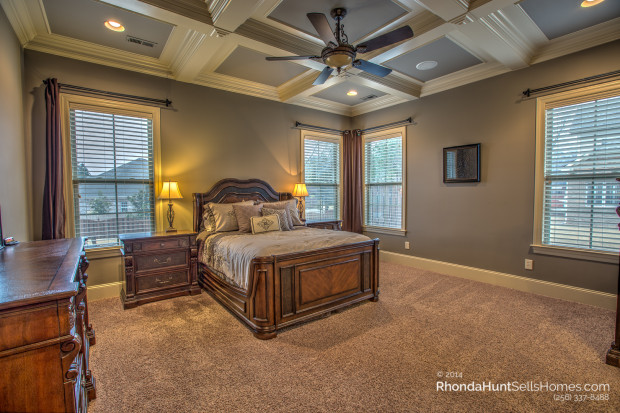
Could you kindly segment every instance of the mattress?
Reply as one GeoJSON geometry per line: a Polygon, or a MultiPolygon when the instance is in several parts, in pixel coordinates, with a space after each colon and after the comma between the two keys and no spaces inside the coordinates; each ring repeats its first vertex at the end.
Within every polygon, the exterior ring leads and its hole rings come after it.
{"type": "Polygon", "coordinates": [[[297,227],[291,231],[275,231],[257,234],[251,234],[237,231],[209,234],[204,232],[199,235],[199,239],[203,240],[199,254],[199,261],[207,266],[218,276],[225,281],[233,285],[247,290],[251,262],[254,258],[308,251],[360,242],[368,241],[371,239],[364,235],[351,232],[302,227],[297,227]]]}

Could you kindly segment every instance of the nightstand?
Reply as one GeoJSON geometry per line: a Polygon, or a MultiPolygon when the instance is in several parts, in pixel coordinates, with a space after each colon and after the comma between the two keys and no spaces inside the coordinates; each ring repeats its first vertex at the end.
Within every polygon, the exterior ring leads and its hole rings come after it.
{"type": "Polygon", "coordinates": [[[124,257],[125,277],[124,283],[121,293],[121,299],[124,309],[132,308],[141,304],[178,296],[200,294],[201,290],[197,282],[197,252],[196,233],[191,231],[179,231],[177,232],[157,232],[126,234],[118,236],[123,243],[122,253],[124,257]]]}
{"type": "Polygon", "coordinates": [[[306,221],[306,226],[308,227],[325,229],[338,230],[342,230],[341,226],[342,222],[341,220],[326,220],[322,221],[306,221]]]}

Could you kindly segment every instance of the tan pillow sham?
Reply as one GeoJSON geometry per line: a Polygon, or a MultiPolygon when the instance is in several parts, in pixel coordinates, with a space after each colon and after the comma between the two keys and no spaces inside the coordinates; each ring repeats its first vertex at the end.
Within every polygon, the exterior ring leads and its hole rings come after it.
{"type": "Polygon", "coordinates": [[[261,233],[280,230],[280,224],[278,215],[267,215],[269,216],[250,217],[251,224],[252,234],[256,234],[261,233]]]}
{"type": "Polygon", "coordinates": [[[239,229],[239,231],[246,232],[251,232],[251,225],[250,218],[252,217],[261,216],[261,206],[257,205],[233,205],[233,209],[235,213],[239,229]]]}

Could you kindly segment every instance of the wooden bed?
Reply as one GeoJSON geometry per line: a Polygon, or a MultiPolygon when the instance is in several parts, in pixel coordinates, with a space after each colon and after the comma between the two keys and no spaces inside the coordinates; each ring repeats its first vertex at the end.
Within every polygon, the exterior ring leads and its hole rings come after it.
{"type": "MultiPolygon", "coordinates": [[[[223,281],[204,264],[199,264],[198,282],[204,289],[248,326],[259,339],[273,339],[280,329],[309,320],[364,300],[377,301],[379,292],[379,240],[375,239],[367,241],[312,251],[256,258],[252,260],[247,291],[223,281]]],[[[276,192],[268,183],[257,179],[241,180],[228,178],[220,181],[207,193],[193,193],[193,230],[199,232],[203,213],[203,206],[209,202],[230,203],[248,200],[255,200],[269,202],[292,199],[292,194],[276,192]]]]}

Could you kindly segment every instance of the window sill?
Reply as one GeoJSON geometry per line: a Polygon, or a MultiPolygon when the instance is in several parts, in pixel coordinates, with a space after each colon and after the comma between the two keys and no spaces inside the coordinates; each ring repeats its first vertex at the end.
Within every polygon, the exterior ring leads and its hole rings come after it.
{"type": "Polygon", "coordinates": [[[555,256],[583,260],[608,263],[618,264],[619,258],[618,254],[614,253],[593,251],[578,249],[551,246],[535,244],[531,244],[531,248],[533,253],[537,254],[555,256]]]}
{"type": "Polygon", "coordinates": [[[364,226],[363,228],[363,232],[377,233],[382,234],[391,235],[402,236],[406,236],[406,230],[404,229],[384,228],[380,227],[376,227],[364,226]]]}
{"type": "Polygon", "coordinates": [[[122,246],[113,246],[115,247],[91,248],[85,248],[86,255],[89,260],[93,260],[110,258],[119,257],[121,256],[121,252],[122,246]]]}

